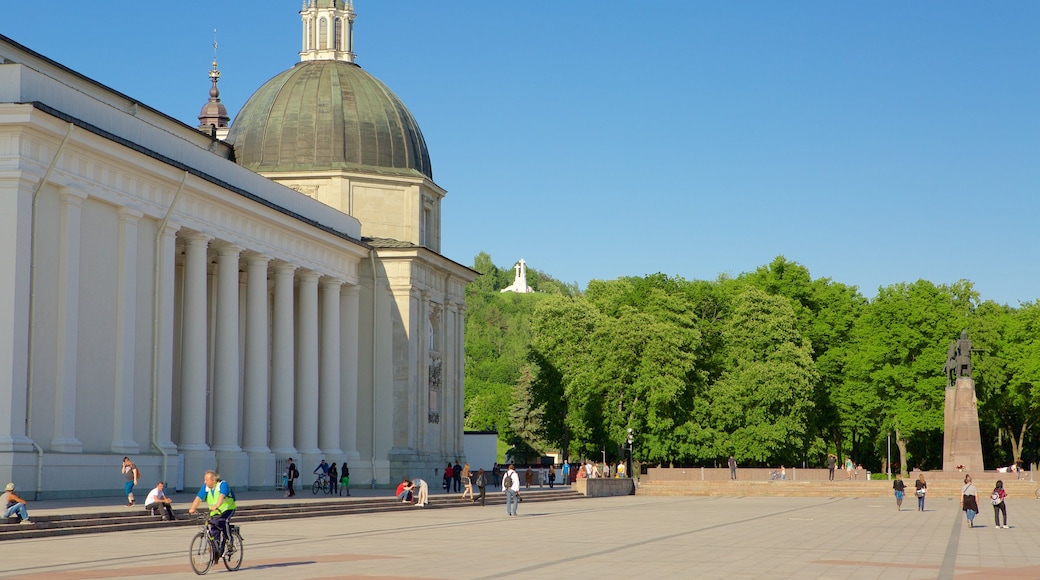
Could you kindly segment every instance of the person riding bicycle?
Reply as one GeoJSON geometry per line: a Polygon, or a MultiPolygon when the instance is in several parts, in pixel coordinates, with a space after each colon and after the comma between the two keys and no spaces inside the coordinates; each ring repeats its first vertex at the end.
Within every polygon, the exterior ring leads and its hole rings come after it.
{"type": "Polygon", "coordinates": [[[214,559],[218,559],[223,550],[224,532],[236,510],[236,504],[234,494],[227,482],[221,480],[218,474],[212,470],[206,470],[204,477],[204,482],[190,508],[189,513],[194,514],[200,502],[205,501],[210,511],[210,531],[215,543],[214,559]]]}
{"type": "Polygon", "coordinates": [[[325,459],[322,459],[317,467],[313,472],[314,474],[318,474],[320,480],[323,477],[328,477],[329,471],[329,465],[327,464],[325,459]]]}

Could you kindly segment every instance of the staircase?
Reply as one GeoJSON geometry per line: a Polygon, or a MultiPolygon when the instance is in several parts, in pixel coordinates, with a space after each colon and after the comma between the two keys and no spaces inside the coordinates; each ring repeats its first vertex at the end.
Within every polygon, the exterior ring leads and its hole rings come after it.
{"type": "MultiPolygon", "coordinates": [[[[159,516],[149,516],[142,508],[100,513],[75,513],[47,516],[33,514],[30,507],[31,526],[14,523],[15,518],[0,524],[0,541],[18,539],[123,531],[176,526],[199,526],[197,522],[188,516],[184,507],[175,510],[175,521],[161,521],[159,516]]],[[[457,495],[443,496],[431,494],[427,505],[421,508],[400,501],[393,496],[370,498],[345,498],[341,500],[306,501],[288,500],[277,502],[239,502],[234,519],[234,523],[287,519],[454,508],[480,506],[468,501],[460,501],[457,495]]],[[[559,490],[521,490],[524,503],[581,499],[585,497],[573,489],[559,490]]],[[[503,505],[506,497],[500,492],[489,492],[486,497],[486,505],[491,506],[503,505]]]]}

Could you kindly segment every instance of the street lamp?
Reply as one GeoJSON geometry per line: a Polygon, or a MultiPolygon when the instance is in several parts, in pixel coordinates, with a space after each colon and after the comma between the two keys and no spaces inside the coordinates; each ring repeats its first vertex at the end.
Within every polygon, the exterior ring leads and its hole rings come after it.
{"type": "Polygon", "coordinates": [[[627,428],[627,443],[626,447],[628,452],[626,468],[626,477],[632,477],[632,461],[633,441],[634,441],[632,428],[627,428]]]}

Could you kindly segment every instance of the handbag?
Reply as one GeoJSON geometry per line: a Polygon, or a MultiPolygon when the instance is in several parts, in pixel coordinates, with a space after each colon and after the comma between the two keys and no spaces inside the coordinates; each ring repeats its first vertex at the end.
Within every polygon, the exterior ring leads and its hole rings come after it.
{"type": "Polygon", "coordinates": [[[926,488],[920,488],[915,491],[915,495],[918,497],[924,497],[926,494],[926,488]]]}

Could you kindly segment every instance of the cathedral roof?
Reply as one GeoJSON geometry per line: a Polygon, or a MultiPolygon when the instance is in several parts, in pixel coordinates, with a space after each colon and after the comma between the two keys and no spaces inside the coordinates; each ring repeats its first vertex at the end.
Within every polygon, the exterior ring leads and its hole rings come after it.
{"type": "Polygon", "coordinates": [[[341,60],[310,60],[299,63],[268,81],[251,96],[232,123],[228,141],[234,145],[237,163],[256,172],[318,171],[340,169],[433,178],[427,145],[416,121],[400,99],[385,85],[352,62],[341,60]]]}

